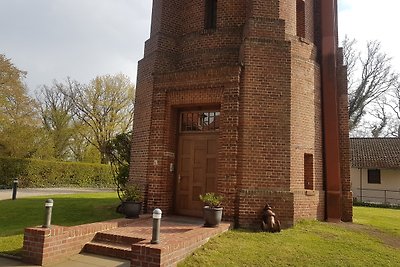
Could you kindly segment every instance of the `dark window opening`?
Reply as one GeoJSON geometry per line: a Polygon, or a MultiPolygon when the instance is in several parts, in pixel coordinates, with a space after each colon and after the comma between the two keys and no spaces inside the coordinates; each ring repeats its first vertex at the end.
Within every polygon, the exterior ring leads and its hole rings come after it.
{"type": "Polygon", "coordinates": [[[368,172],[368,183],[373,184],[381,184],[381,177],[380,170],[378,169],[369,169],[368,172]]]}
{"type": "Polygon", "coordinates": [[[296,24],[297,36],[304,38],[305,38],[305,4],[304,0],[297,0],[296,9],[296,24]]]}
{"type": "Polygon", "coordinates": [[[217,21],[217,0],[205,0],[205,29],[216,29],[217,21]]]}
{"type": "Polygon", "coordinates": [[[304,154],[304,188],[307,190],[314,190],[314,186],[313,167],[313,154],[304,154]]]}
{"type": "Polygon", "coordinates": [[[180,128],[182,132],[197,132],[214,131],[218,131],[220,126],[220,112],[214,111],[210,112],[209,111],[205,112],[181,112],[181,123],[180,128]]]}

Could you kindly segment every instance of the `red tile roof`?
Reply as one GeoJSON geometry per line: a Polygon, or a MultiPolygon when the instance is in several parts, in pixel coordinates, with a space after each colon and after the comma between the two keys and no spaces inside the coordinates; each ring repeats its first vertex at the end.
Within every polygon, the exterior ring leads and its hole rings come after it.
{"type": "Polygon", "coordinates": [[[400,168],[400,138],[350,138],[351,158],[351,163],[352,167],[359,168],[400,168]]]}

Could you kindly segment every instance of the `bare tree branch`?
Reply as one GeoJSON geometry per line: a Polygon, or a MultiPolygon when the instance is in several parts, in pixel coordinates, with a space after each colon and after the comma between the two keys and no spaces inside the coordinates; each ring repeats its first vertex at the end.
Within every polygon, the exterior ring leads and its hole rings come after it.
{"type": "Polygon", "coordinates": [[[383,94],[394,88],[399,78],[398,74],[393,71],[391,64],[391,58],[381,51],[381,44],[377,41],[371,41],[367,42],[367,52],[365,56],[363,56],[354,49],[355,40],[350,40],[346,38],[343,43],[345,63],[347,66],[347,72],[349,84],[349,108],[350,130],[354,130],[358,126],[366,112],[366,107],[379,98],[383,94]],[[358,71],[357,66],[360,66],[360,71],[358,71]],[[358,74],[360,78],[355,78],[358,74]]]}
{"type": "Polygon", "coordinates": [[[386,103],[386,98],[383,98],[376,101],[377,108],[373,110],[370,114],[375,118],[377,119],[377,122],[372,123],[370,124],[371,132],[372,136],[376,138],[381,136],[384,132],[385,129],[388,125],[390,119],[388,113],[387,115],[386,107],[387,101],[386,103]]]}

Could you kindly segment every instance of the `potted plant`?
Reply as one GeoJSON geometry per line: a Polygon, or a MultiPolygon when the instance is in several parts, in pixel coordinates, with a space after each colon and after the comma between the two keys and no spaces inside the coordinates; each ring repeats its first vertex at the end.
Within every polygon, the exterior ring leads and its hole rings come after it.
{"type": "Polygon", "coordinates": [[[141,211],[142,205],[142,197],[140,189],[136,184],[129,184],[124,186],[120,188],[121,201],[122,201],[120,205],[118,206],[117,210],[118,212],[123,214],[128,218],[138,218],[141,211]]]}
{"type": "Polygon", "coordinates": [[[206,193],[203,195],[199,195],[200,199],[205,205],[203,209],[204,218],[205,222],[204,226],[209,227],[214,227],[218,226],[221,221],[223,208],[221,207],[221,203],[223,199],[223,197],[212,192],[210,193],[206,193]]]}
{"type": "Polygon", "coordinates": [[[129,182],[129,171],[130,149],[131,140],[132,134],[130,133],[123,133],[116,135],[116,137],[107,142],[106,146],[107,156],[110,161],[113,173],[119,199],[121,200],[121,204],[116,209],[118,213],[122,213],[128,218],[137,218],[140,213],[142,205],[142,196],[141,191],[138,185],[129,182]]]}

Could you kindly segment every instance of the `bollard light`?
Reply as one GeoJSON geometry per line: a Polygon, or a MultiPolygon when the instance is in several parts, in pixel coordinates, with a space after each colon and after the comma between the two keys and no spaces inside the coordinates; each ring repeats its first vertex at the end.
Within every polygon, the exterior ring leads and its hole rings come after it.
{"type": "Polygon", "coordinates": [[[160,242],[160,224],[162,215],[162,211],[160,209],[156,208],[153,212],[153,227],[151,244],[159,244],[160,242]]]}
{"type": "Polygon", "coordinates": [[[18,179],[14,179],[13,181],[13,185],[12,190],[13,188],[12,193],[12,200],[15,200],[17,195],[18,179]]]}
{"type": "Polygon", "coordinates": [[[45,222],[43,226],[41,227],[46,228],[50,228],[51,224],[52,210],[54,202],[52,199],[47,199],[45,203],[45,222]]]}

